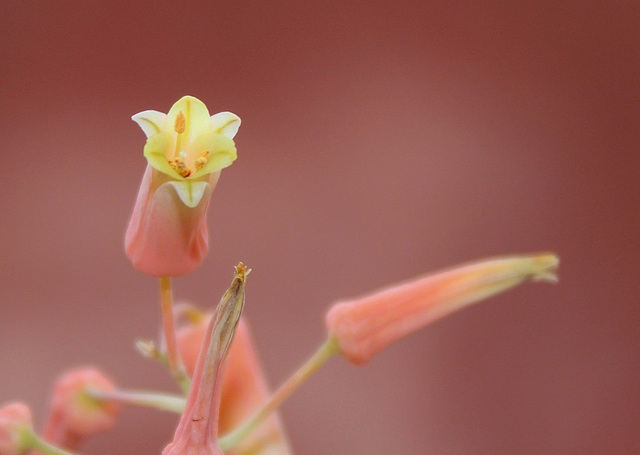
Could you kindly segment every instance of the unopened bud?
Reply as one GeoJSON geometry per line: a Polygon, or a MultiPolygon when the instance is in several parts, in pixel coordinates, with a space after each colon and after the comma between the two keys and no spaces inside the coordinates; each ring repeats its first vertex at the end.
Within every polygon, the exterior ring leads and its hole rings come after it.
{"type": "Polygon", "coordinates": [[[10,403],[0,408],[0,455],[21,455],[27,452],[30,448],[27,442],[28,436],[33,430],[32,425],[32,417],[29,409],[24,403],[10,403]]]}
{"type": "Polygon", "coordinates": [[[505,257],[480,261],[450,269],[380,291],[364,297],[334,304],[326,315],[326,325],[330,334],[334,336],[346,358],[354,364],[365,364],[378,352],[397,340],[458,309],[504,291],[529,279],[534,280],[557,281],[555,273],[560,261],[554,254],[505,257]]]}

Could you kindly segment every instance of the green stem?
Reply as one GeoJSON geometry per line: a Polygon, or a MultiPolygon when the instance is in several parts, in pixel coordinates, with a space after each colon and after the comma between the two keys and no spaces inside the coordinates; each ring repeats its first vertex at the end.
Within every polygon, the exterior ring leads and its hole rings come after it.
{"type": "Polygon", "coordinates": [[[87,391],[89,395],[98,400],[118,402],[122,404],[138,406],[173,412],[179,414],[183,412],[186,401],[184,397],[175,395],[154,392],[122,390],[109,391],[93,389],[87,391]]]}
{"type": "Polygon", "coordinates": [[[25,446],[40,453],[44,455],[78,455],[51,444],[47,442],[38,436],[33,430],[29,430],[29,432],[24,434],[24,442],[25,446]]]}
{"type": "Polygon", "coordinates": [[[281,385],[278,389],[258,411],[243,424],[220,439],[219,444],[222,450],[227,450],[236,446],[249,435],[275,410],[288,398],[314,373],[333,355],[339,351],[339,347],[337,342],[333,337],[329,337],[323,344],[286,382],[281,385]]]}

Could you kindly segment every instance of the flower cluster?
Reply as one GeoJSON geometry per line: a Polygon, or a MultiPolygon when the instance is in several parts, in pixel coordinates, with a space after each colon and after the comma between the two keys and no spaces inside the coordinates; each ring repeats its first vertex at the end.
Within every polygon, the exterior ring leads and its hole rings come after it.
{"type": "Polygon", "coordinates": [[[292,454],[277,408],[332,356],[340,355],[353,364],[362,365],[397,340],[455,311],[530,280],[556,281],[558,258],[550,253],[519,255],[484,259],[393,285],[365,296],[338,302],[330,307],[325,317],[326,339],[317,351],[272,394],[261,368],[247,319],[244,315],[246,281],[251,270],[241,263],[236,266],[232,282],[216,307],[205,311],[186,305],[174,305],[171,278],[193,272],[202,262],[208,251],[207,208],[222,169],[232,164],[236,158],[234,139],[240,125],[240,118],[229,111],[211,115],[204,103],[190,95],[176,101],[167,114],[150,110],[132,116],[147,136],[143,154],[148,162],[125,237],[125,251],[137,271],[159,278],[163,336],[159,341],[138,342],[137,347],[142,354],[161,363],[175,379],[183,394],[128,390],[117,385],[102,372],[94,367],[77,368],[62,375],[55,385],[49,415],[41,432],[34,430],[30,409],[24,403],[11,403],[0,408],[0,455],[40,454],[67,455],[77,450],[89,436],[113,429],[122,406],[144,406],[177,413],[180,417],[173,438],[162,451],[163,455],[286,455],[292,454]]]}

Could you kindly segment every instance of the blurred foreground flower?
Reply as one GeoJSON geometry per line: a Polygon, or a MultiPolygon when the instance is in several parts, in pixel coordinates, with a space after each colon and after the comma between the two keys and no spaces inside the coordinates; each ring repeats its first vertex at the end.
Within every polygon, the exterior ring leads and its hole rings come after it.
{"type": "MultiPolygon", "coordinates": [[[[220,409],[219,433],[224,435],[238,427],[256,412],[266,403],[269,397],[269,390],[256,353],[249,326],[243,316],[239,322],[234,340],[229,354],[229,358],[222,384],[222,393],[220,409]]],[[[224,452],[228,455],[287,455],[291,453],[278,412],[274,412],[237,446],[224,452]]],[[[188,374],[192,375],[211,315],[204,315],[196,310],[187,310],[190,321],[179,327],[177,333],[178,348],[188,374]]]]}
{"type": "Polygon", "coordinates": [[[125,238],[126,254],[138,270],[149,275],[161,277],[185,275],[199,266],[208,251],[206,213],[210,196],[216,185],[222,169],[232,164],[236,157],[236,149],[233,139],[240,125],[240,119],[235,114],[223,112],[210,116],[207,107],[199,100],[190,96],[185,96],[175,103],[167,114],[151,110],[140,112],[131,118],[136,121],[148,138],[143,152],[148,162],[125,238]]]}
{"type": "Polygon", "coordinates": [[[0,408],[0,455],[20,455],[26,452],[30,447],[28,441],[32,432],[32,417],[29,409],[24,403],[10,403],[0,408]]]}
{"type": "Polygon", "coordinates": [[[115,423],[119,410],[119,405],[112,402],[97,400],[89,393],[94,390],[110,392],[116,390],[114,383],[101,372],[94,368],[87,367],[71,370],[60,377],[54,388],[50,412],[43,431],[43,440],[72,450],[77,448],[89,436],[110,430],[115,423]]]}
{"type": "Polygon", "coordinates": [[[554,254],[540,254],[535,255],[506,257],[484,260],[453,268],[374,293],[358,299],[341,302],[332,306],[326,316],[326,323],[329,333],[336,339],[343,354],[352,363],[365,364],[378,352],[397,340],[456,310],[513,287],[529,279],[557,282],[555,272],[560,261],[554,254]]]}

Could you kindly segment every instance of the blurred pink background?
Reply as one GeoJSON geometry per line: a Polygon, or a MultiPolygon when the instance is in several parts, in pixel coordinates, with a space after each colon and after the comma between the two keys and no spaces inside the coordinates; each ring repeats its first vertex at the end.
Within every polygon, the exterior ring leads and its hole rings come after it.
{"type": "MultiPolygon", "coordinates": [[[[332,302],[449,265],[486,256],[552,250],[562,257],[560,285],[526,285],[442,321],[394,345],[361,369],[336,358],[285,405],[282,413],[297,455],[344,454],[640,454],[639,319],[640,145],[640,6],[634,2],[362,2],[164,2],[82,1],[55,2],[4,0],[0,5],[0,135],[2,142],[0,209],[0,403],[17,398],[29,403],[42,423],[52,382],[63,369],[95,362],[125,387],[175,390],[161,367],[140,359],[132,347],[136,337],[156,337],[159,319],[157,282],[133,270],[123,252],[123,234],[145,165],[142,152],[145,137],[129,116],[147,108],[165,111],[183,94],[197,95],[215,112],[229,109],[242,117],[237,162],[223,173],[209,212],[211,253],[197,273],[174,281],[177,298],[212,307],[232,278],[232,266],[241,260],[252,267],[246,311],[272,384],[279,384],[324,339],[323,314],[332,302]]],[[[172,436],[177,416],[126,408],[114,433],[93,438],[83,451],[88,454],[158,454],[172,436]]]]}

